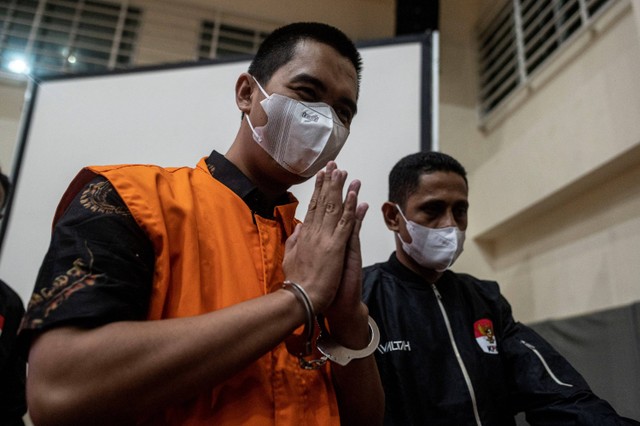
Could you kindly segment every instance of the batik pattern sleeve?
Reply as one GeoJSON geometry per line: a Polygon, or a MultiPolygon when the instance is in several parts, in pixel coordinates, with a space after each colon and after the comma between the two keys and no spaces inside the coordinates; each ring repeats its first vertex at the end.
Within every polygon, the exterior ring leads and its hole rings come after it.
{"type": "Polygon", "coordinates": [[[77,194],[55,225],[50,245],[38,275],[34,290],[21,326],[21,335],[28,335],[63,325],[94,327],[115,321],[140,320],[146,318],[153,277],[154,253],[152,244],[137,224],[124,203],[110,183],[102,177],[94,177],[77,194]]]}
{"type": "Polygon", "coordinates": [[[608,402],[596,396],[583,378],[564,357],[553,348],[548,342],[532,329],[514,320],[509,303],[501,296],[501,313],[505,331],[501,348],[510,377],[511,395],[517,412],[525,412],[528,423],[533,426],[572,424],[587,426],[609,426],[639,424],[620,417],[608,402]]]}

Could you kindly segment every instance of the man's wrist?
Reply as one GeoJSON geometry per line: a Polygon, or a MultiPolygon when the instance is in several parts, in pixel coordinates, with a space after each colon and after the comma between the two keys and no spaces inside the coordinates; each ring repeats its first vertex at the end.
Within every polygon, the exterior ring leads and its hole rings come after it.
{"type": "Polygon", "coordinates": [[[312,302],[304,288],[292,281],[286,280],[283,284],[282,289],[286,290],[294,294],[298,302],[304,307],[305,313],[305,317],[304,330],[301,336],[291,336],[287,341],[287,349],[295,355],[301,357],[307,356],[311,354],[313,349],[313,339],[315,332],[315,324],[316,318],[312,302]]]}
{"type": "Polygon", "coordinates": [[[370,340],[369,325],[369,318],[367,306],[362,303],[357,307],[351,310],[347,313],[343,314],[332,313],[331,316],[327,315],[327,320],[329,331],[338,344],[350,349],[357,350],[361,349],[367,346],[370,340]]]}

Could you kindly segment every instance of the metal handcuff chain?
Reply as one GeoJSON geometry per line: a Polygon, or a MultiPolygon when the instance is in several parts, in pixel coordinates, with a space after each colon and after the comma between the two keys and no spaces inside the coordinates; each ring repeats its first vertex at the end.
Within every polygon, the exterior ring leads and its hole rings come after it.
{"type": "Polygon", "coordinates": [[[307,370],[313,370],[322,368],[328,360],[345,367],[351,360],[364,358],[375,352],[379,343],[380,335],[378,327],[374,320],[369,315],[368,322],[370,333],[370,341],[366,348],[355,350],[339,345],[327,330],[323,315],[315,315],[311,301],[303,287],[288,280],[283,283],[283,288],[294,293],[304,306],[307,316],[304,329],[302,334],[293,334],[284,341],[289,353],[298,357],[300,368],[307,370]],[[307,359],[313,352],[313,341],[316,323],[321,331],[316,340],[316,347],[323,356],[315,359],[307,359]]]}

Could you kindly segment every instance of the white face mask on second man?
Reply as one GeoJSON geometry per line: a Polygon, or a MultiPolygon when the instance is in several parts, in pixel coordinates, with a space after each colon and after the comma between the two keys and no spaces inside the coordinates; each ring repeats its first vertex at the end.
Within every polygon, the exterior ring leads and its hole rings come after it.
{"type": "Polygon", "coordinates": [[[286,96],[275,94],[268,95],[258,81],[254,78],[260,89],[266,98],[260,102],[267,116],[267,123],[263,126],[254,127],[246,113],[245,116],[252,130],[254,140],[280,165],[287,170],[302,177],[311,177],[324,167],[328,161],[334,160],[344,145],[349,134],[349,130],[341,124],[332,107],[323,102],[309,103],[304,103],[286,96]]]}
{"type": "Polygon", "coordinates": [[[463,250],[465,236],[465,232],[456,227],[436,228],[431,228],[420,225],[412,221],[407,220],[398,205],[395,205],[406,223],[407,230],[411,238],[411,243],[404,242],[398,232],[397,235],[402,243],[403,250],[415,261],[420,265],[438,272],[442,272],[451,267],[463,250]]]}

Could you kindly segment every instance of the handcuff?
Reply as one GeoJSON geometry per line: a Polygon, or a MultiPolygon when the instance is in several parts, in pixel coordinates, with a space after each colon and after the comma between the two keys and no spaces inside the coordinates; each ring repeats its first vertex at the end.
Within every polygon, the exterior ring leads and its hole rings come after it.
{"type": "Polygon", "coordinates": [[[376,322],[369,315],[368,322],[370,334],[370,341],[365,348],[357,350],[347,348],[337,343],[327,330],[323,315],[315,315],[311,301],[303,287],[296,283],[288,280],[283,283],[282,288],[293,292],[304,306],[307,316],[302,334],[293,334],[284,341],[288,352],[297,357],[301,368],[307,370],[319,369],[329,360],[342,366],[346,366],[351,360],[365,358],[375,352],[379,343],[380,335],[376,322]],[[321,357],[308,359],[313,353],[313,343],[316,323],[320,329],[314,345],[322,355],[321,357]]]}

